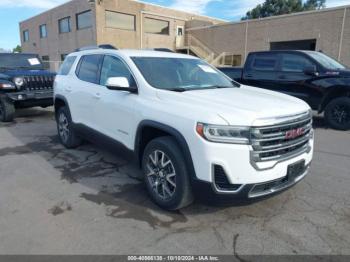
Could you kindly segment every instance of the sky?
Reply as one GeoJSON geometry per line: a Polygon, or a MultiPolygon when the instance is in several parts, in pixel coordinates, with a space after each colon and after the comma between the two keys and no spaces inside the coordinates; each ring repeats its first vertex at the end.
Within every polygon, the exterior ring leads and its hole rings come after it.
{"type": "MultiPolygon", "coordinates": [[[[68,0],[0,0],[0,48],[8,50],[12,49],[20,43],[19,36],[19,27],[18,23],[22,21],[67,1],[68,0]]],[[[238,21],[247,11],[264,2],[264,0],[142,0],[142,1],[190,12],[219,18],[230,21],[238,21]]],[[[327,7],[332,7],[350,4],[350,0],[327,0],[327,7]]]]}

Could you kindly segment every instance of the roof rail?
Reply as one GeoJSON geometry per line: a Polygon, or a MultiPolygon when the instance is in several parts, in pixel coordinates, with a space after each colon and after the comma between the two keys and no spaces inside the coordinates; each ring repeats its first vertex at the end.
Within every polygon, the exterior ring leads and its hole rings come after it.
{"type": "Polygon", "coordinates": [[[103,45],[93,46],[87,46],[79,48],[75,50],[76,52],[90,50],[100,49],[104,49],[117,50],[117,48],[112,45],[108,44],[101,44],[103,45]]]}

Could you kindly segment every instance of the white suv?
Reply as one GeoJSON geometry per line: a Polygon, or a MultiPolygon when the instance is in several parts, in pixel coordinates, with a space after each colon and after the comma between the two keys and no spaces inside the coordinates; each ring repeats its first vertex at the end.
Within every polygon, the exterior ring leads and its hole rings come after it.
{"type": "Polygon", "coordinates": [[[175,210],[190,204],[193,200],[194,193],[198,192],[197,196],[221,199],[251,200],[272,194],[288,188],[304,178],[309,169],[313,154],[313,140],[312,117],[309,106],[301,100],[286,95],[242,85],[234,82],[222,73],[202,60],[191,56],[164,52],[132,50],[116,50],[97,48],[73,53],[67,57],[56,78],[54,91],[56,116],[59,136],[62,144],[69,148],[80,146],[82,137],[92,136],[94,140],[106,139],[117,144],[121,144],[136,155],[143,170],[146,184],[151,198],[160,206],[166,209],[175,210]]]}

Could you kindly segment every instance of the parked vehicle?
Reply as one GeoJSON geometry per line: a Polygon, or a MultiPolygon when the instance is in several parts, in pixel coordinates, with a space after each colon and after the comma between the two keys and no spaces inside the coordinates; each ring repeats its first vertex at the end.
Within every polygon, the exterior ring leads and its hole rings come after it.
{"type": "Polygon", "coordinates": [[[243,84],[254,86],[288,94],[306,101],[312,109],[324,114],[326,122],[333,128],[341,130],[350,130],[350,70],[335,60],[320,52],[308,51],[267,51],[265,52],[253,52],[248,55],[244,68],[221,68],[219,69],[231,78],[243,84]]]}
{"type": "Polygon", "coordinates": [[[106,50],[101,48],[72,53],[65,60],[56,78],[54,92],[56,119],[60,141],[68,148],[74,148],[80,145],[83,137],[95,141],[106,141],[122,145],[134,154],[142,167],[148,191],[153,201],[163,208],[173,210],[181,208],[191,203],[195,191],[198,195],[216,199],[252,200],[284,190],[292,186],[305,177],[309,169],[313,154],[313,141],[312,118],[310,107],[304,102],[291,96],[238,84],[219,71],[200,59],[190,56],[166,52],[131,50],[106,50]]]}
{"type": "Polygon", "coordinates": [[[23,108],[39,106],[46,107],[53,105],[53,83],[55,74],[44,69],[43,65],[40,59],[37,55],[33,54],[5,53],[0,53],[0,121],[5,122],[11,122],[14,118],[16,108],[23,108]]]}

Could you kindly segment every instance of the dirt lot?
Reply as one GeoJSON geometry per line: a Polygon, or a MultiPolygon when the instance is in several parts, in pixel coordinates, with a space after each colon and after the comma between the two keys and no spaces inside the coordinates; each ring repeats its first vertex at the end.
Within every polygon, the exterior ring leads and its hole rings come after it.
{"type": "Polygon", "coordinates": [[[289,191],[264,201],[247,206],[214,207],[199,203],[175,213],[164,212],[151,203],[140,181],[140,171],[133,163],[122,157],[122,154],[108,152],[100,147],[87,143],[76,150],[66,150],[58,142],[53,114],[50,110],[33,109],[20,111],[15,123],[0,125],[0,254],[204,254],[233,254],[237,256],[245,254],[350,254],[350,132],[339,132],[325,128],[321,118],[315,118],[316,138],[315,156],[311,172],[303,181],[289,191]]]}

